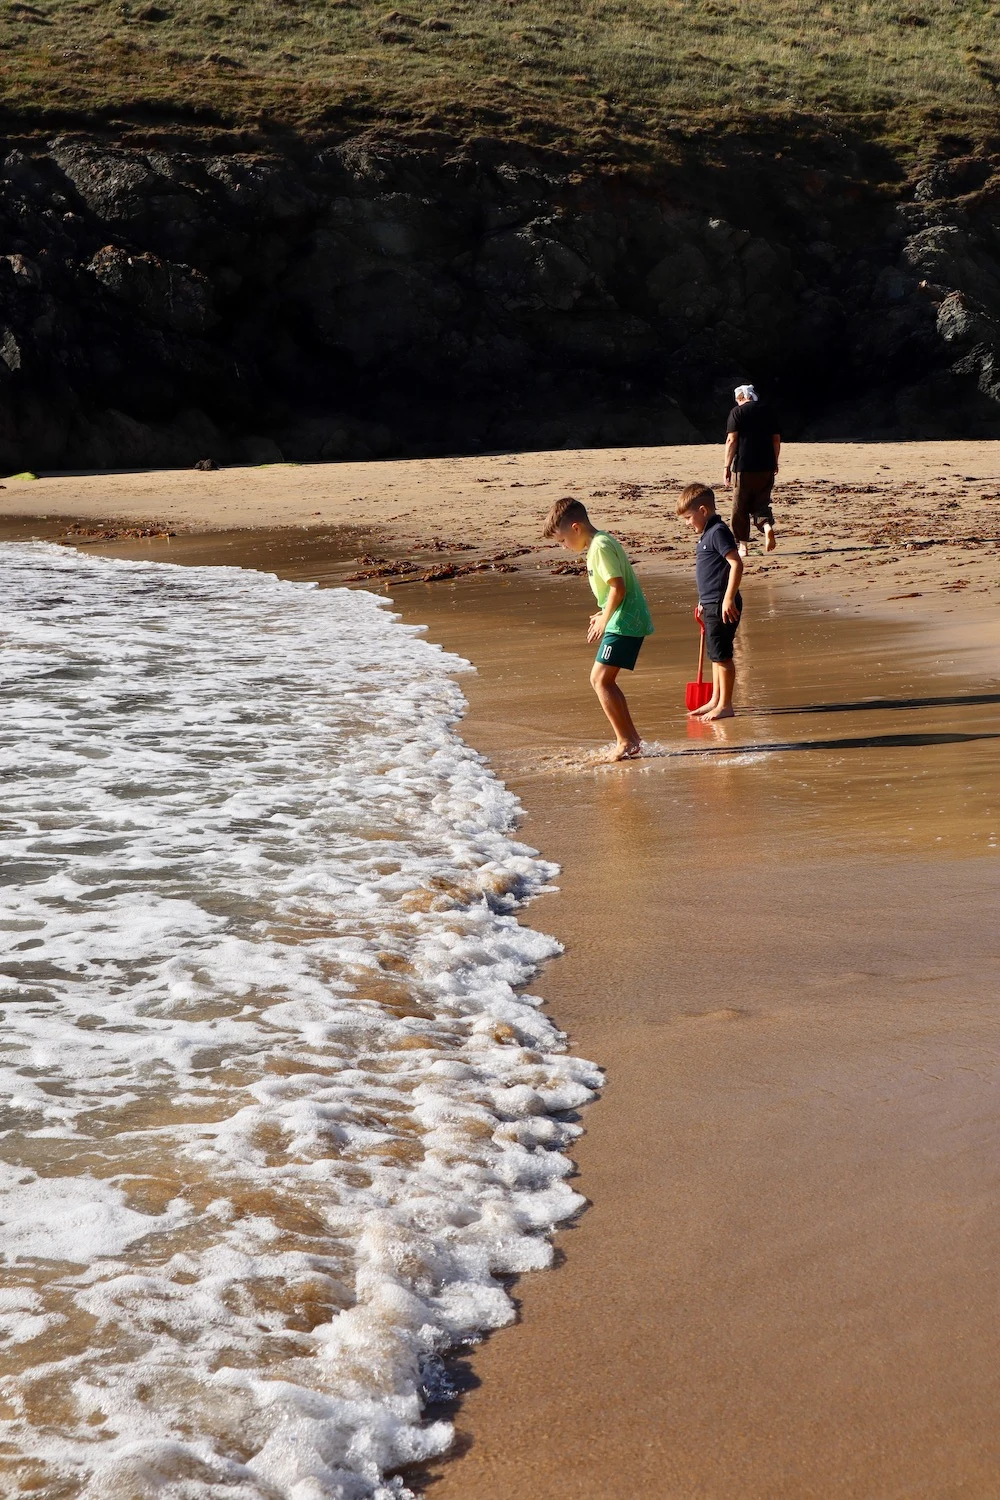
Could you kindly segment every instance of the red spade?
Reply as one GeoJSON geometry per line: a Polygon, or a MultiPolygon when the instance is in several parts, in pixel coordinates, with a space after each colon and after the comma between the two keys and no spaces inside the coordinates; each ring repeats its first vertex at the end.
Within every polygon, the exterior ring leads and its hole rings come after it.
{"type": "Polygon", "coordinates": [[[711,700],[713,689],[711,683],[703,681],[703,669],[705,642],[705,630],[703,622],[699,618],[700,634],[700,642],[698,662],[698,674],[697,681],[686,683],[686,707],[688,711],[696,710],[706,705],[711,700]]]}

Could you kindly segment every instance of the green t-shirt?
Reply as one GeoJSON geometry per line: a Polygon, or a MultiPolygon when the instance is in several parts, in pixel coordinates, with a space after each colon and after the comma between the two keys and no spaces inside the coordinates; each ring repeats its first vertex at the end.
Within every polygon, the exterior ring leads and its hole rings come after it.
{"type": "Polygon", "coordinates": [[[599,607],[603,609],[608,596],[610,578],[622,578],[625,585],[625,597],[608,622],[607,629],[618,634],[632,636],[645,636],[654,633],[652,618],[644,595],[621,543],[609,533],[598,531],[589,545],[587,556],[588,577],[599,607]]]}

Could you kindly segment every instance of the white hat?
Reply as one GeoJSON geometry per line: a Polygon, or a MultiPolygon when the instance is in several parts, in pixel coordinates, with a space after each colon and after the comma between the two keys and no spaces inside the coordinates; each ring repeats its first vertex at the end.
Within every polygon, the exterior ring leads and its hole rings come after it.
{"type": "Polygon", "coordinates": [[[751,401],[757,401],[758,397],[753,384],[744,384],[735,388],[734,394],[737,400],[741,398],[751,401]]]}

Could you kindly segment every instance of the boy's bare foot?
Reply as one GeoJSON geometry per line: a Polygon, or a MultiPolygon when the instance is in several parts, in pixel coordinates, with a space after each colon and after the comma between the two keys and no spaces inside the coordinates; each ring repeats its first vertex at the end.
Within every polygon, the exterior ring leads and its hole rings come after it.
{"type": "Polygon", "coordinates": [[[734,710],[732,706],[723,706],[719,705],[703,716],[705,722],[710,722],[725,718],[734,717],[734,710]]]}
{"type": "Polygon", "coordinates": [[[767,554],[776,549],[776,539],[774,529],[770,524],[765,523],[764,530],[764,549],[767,554]]]}
{"type": "Polygon", "coordinates": [[[637,740],[617,744],[609,758],[611,762],[617,762],[637,758],[641,755],[641,741],[637,740]]]}
{"type": "Polygon", "coordinates": [[[713,699],[698,709],[689,711],[688,718],[703,718],[710,714],[717,705],[718,700],[713,699]]]}
{"type": "Polygon", "coordinates": [[[746,558],[748,554],[748,544],[742,541],[740,541],[737,548],[739,556],[742,558],[746,558]]]}

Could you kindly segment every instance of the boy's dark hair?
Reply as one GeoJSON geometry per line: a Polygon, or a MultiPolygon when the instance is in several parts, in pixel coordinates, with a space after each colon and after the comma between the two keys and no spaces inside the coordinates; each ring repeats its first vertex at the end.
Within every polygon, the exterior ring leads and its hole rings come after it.
{"type": "Polygon", "coordinates": [[[707,485],[701,482],[695,482],[686,486],[679,497],[676,513],[680,516],[702,505],[713,511],[716,507],[716,500],[714,491],[707,485]]]}
{"type": "Polygon", "coordinates": [[[556,535],[559,530],[575,523],[590,525],[588,512],[581,501],[571,496],[566,496],[555,501],[547,517],[542,534],[544,539],[549,539],[556,535]]]}

